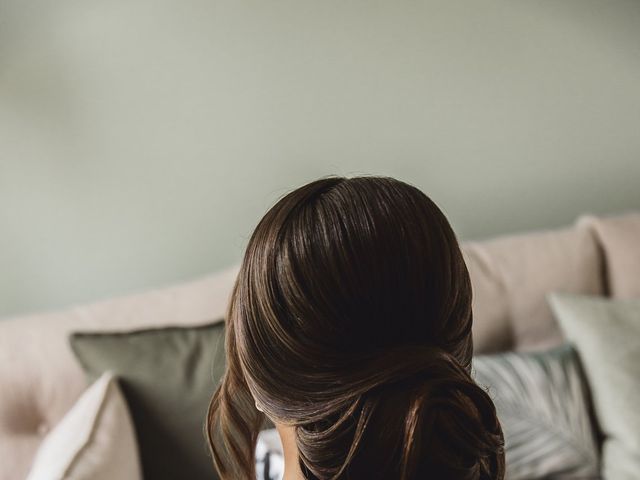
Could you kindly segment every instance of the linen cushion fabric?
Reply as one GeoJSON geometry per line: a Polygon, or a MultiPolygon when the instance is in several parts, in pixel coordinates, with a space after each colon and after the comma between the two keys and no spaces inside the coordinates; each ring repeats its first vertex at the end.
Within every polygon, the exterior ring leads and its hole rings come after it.
{"type": "Polygon", "coordinates": [[[601,246],[606,260],[606,280],[610,298],[640,298],[640,212],[626,212],[622,214],[601,216],[599,217],[588,214],[582,215],[578,220],[578,224],[592,228],[601,246]]]}
{"type": "Polygon", "coordinates": [[[482,242],[472,242],[468,241],[460,246],[469,273],[473,289],[472,302],[472,309],[474,317],[472,332],[475,351],[479,353],[490,353],[512,349],[514,342],[510,316],[506,285],[498,269],[494,268],[492,261],[492,252],[488,251],[482,242]]]}
{"type": "Polygon", "coordinates": [[[640,466],[640,299],[612,299],[603,297],[552,292],[546,296],[568,339],[575,344],[591,389],[598,422],[604,437],[602,452],[603,475],[605,479],[624,480],[638,479],[640,466]]]}
{"type": "Polygon", "coordinates": [[[555,290],[591,294],[602,294],[604,286],[602,275],[602,256],[592,231],[580,225],[559,229],[508,235],[485,241],[463,242],[462,249],[470,275],[473,289],[472,305],[474,314],[473,334],[476,353],[489,353],[506,350],[528,351],[537,350],[559,345],[563,342],[562,334],[545,299],[545,293],[555,290]]]}
{"type": "Polygon", "coordinates": [[[513,352],[494,355],[480,355],[475,357],[473,363],[473,373],[478,384],[485,387],[493,400],[505,435],[506,477],[512,480],[528,479],[597,478],[599,472],[598,449],[590,411],[589,394],[576,353],[571,346],[566,344],[544,351],[519,353],[513,352]]]}
{"type": "Polygon", "coordinates": [[[70,338],[72,349],[91,381],[109,369],[117,375],[132,416],[138,442],[144,477],[156,480],[191,479],[217,479],[205,437],[205,419],[212,394],[224,372],[224,323],[219,321],[211,324],[188,327],[177,326],[117,333],[73,333],[70,338]]]}
{"type": "Polygon", "coordinates": [[[27,480],[143,480],[138,454],[134,429],[125,400],[113,375],[107,371],[86,390],[71,409],[47,436],[42,443],[37,453],[27,480]]]}

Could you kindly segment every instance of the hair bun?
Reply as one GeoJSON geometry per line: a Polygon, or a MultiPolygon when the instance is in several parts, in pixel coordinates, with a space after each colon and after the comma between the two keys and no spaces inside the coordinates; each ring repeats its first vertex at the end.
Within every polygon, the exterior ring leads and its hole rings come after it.
{"type": "MultiPolygon", "coordinates": [[[[413,451],[414,461],[408,460],[412,453],[407,454],[407,463],[411,463],[424,475],[429,474],[439,478],[464,479],[492,479],[499,478],[498,472],[504,470],[503,459],[504,445],[502,432],[493,403],[487,393],[473,381],[468,372],[458,364],[453,357],[442,356],[442,366],[430,371],[423,384],[410,395],[410,407],[406,416],[407,432],[407,443],[413,451]],[[427,450],[429,461],[422,464],[420,459],[424,457],[427,450]]],[[[414,478],[423,478],[421,473],[414,478]]]]}
{"type": "Polygon", "coordinates": [[[352,392],[359,392],[333,413],[322,412],[323,422],[312,422],[299,428],[298,435],[300,453],[309,479],[341,478],[342,472],[349,471],[349,478],[377,479],[376,472],[396,470],[394,478],[403,479],[425,478],[468,479],[499,479],[504,472],[503,437],[493,404],[487,393],[475,383],[468,372],[453,355],[438,347],[415,346],[391,349],[378,356],[357,362],[360,366],[368,365],[367,373],[349,386],[352,392]],[[372,464],[369,455],[358,455],[371,450],[389,453],[380,456],[379,463],[372,464]],[[337,462],[335,452],[343,451],[347,454],[337,462]]]}

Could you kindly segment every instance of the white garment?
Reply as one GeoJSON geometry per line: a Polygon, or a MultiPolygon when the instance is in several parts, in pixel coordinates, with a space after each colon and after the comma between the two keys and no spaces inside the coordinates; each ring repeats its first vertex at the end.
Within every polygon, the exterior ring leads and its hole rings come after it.
{"type": "Polygon", "coordinates": [[[282,444],[278,433],[276,429],[272,428],[260,432],[258,436],[256,447],[256,466],[257,480],[282,480],[284,472],[284,460],[282,444]]]}

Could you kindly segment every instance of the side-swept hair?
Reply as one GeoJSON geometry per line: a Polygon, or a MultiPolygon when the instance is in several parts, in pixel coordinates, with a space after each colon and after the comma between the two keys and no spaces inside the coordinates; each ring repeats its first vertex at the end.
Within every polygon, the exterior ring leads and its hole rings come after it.
{"type": "Polygon", "coordinates": [[[301,468],[306,479],[470,479],[502,480],[505,471],[503,434],[490,396],[471,379],[472,341],[471,282],[455,235],[443,212],[418,188],[390,177],[374,176],[345,177],[329,176],[311,182],[286,194],[261,218],[248,243],[226,314],[226,348],[227,370],[212,399],[206,425],[216,468],[223,480],[255,479],[254,456],[257,434],[266,416],[274,422],[294,426],[301,468]]]}

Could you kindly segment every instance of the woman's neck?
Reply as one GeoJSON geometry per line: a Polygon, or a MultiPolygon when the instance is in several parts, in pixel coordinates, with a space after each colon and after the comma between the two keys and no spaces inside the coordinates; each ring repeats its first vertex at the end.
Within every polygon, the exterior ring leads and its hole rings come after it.
{"type": "Polygon", "coordinates": [[[284,462],[284,471],[283,480],[305,480],[299,464],[298,451],[295,436],[295,428],[290,426],[280,425],[275,425],[280,436],[283,448],[284,462]]]}

